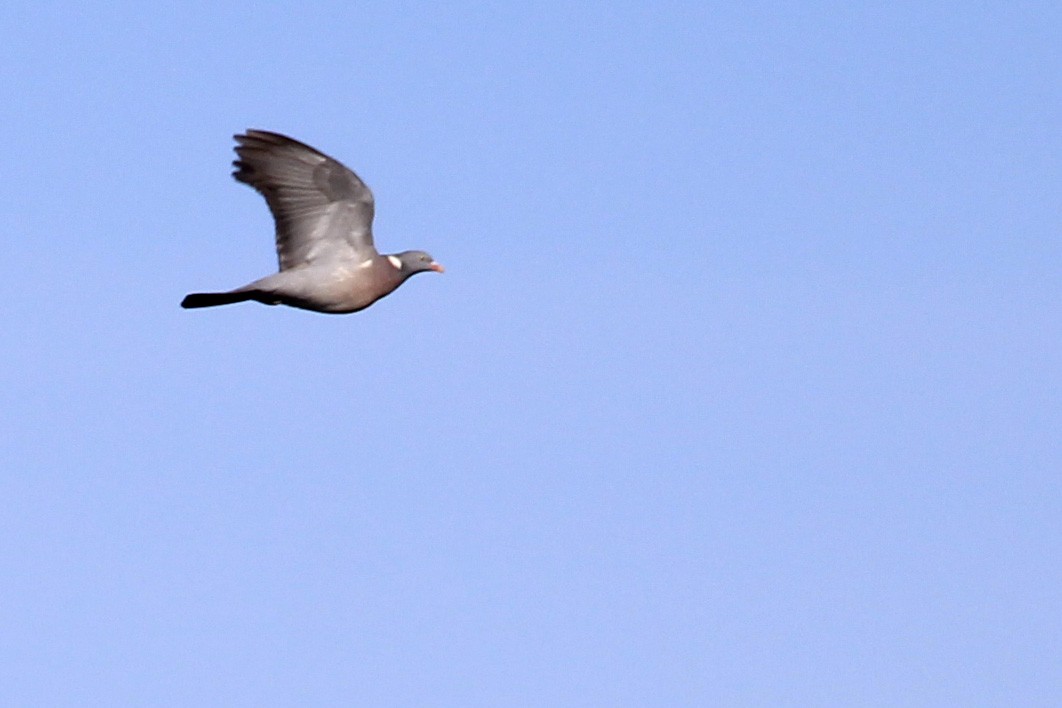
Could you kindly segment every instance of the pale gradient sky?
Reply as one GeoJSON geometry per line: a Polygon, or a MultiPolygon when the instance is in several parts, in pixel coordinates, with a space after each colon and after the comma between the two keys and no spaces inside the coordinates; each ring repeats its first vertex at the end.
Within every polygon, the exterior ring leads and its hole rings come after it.
{"type": "Polygon", "coordinates": [[[0,705],[1048,706],[1062,696],[1062,135],[1062,5],[1052,2],[829,3],[739,2],[470,4],[338,3],[10,3],[0,6],[0,119],[5,135],[0,213],[6,234],[0,294],[0,705]],[[273,270],[272,223],[261,197],[230,179],[231,135],[252,126],[291,134],[354,167],[375,191],[380,250],[426,249],[449,269],[444,276],[419,276],[364,313],[335,317],[250,304],[192,312],[177,307],[186,291],[234,287],[273,270]]]}

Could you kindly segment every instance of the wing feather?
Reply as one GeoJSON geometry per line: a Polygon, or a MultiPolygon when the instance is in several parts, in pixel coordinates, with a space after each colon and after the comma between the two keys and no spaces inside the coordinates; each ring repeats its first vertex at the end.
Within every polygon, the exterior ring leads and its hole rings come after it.
{"type": "Polygon", "coordinates": [[[336,160],[307,145],[283,135],[266,131],[250,130],[234,137],[237,143],[234,179],[251,186],[264,197],[274,218],[276,227],[276,247],[281,271],[317,260],[332,259],[354,259],[360,262],[378,255],[373,243],[372,228],[374,201],[371,191],[355,173],[336,160]]]}

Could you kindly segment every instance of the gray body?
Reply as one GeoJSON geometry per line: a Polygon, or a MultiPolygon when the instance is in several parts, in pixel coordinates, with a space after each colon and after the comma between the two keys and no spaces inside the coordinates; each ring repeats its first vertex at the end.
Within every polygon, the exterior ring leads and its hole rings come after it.
{"type": "Polygon", "coordinates": [[[410,251],[384,256],[375,251],[372,233],[374,202],[372,193],[353,171],[313,148],[285,136],[264,131],[248,130],[245,134],[234,136],[237,142],[234,178],[251,186],[264,196],[276,222],[276,246],[280,271],[232,291],[189,294],[181,303],[184,308],[207,307],[251,300],[271,305],[280,304],[325,313],[349,313],[364,309],[396,289],[410,276],[424,271],[444,271],[427,252],[410,251]]]}

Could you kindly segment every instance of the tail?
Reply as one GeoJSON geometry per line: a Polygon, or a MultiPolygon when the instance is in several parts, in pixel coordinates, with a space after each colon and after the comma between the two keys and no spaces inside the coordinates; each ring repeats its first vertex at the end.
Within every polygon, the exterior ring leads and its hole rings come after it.
{"type": "Polygon", "coordinates": [[[181,307],[187,309],[191,309],[218,306],[236,303],[255,299],[256,291],[241,290],[236,291],[212,293],[193,293],[186,296],[181,303],[181,307]]]}

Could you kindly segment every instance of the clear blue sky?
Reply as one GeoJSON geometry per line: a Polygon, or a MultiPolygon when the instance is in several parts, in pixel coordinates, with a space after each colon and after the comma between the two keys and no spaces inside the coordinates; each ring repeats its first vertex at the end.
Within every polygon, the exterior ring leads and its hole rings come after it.
{"type": "Polygon", "coordinates": [[[424,4],[382,3],[14,3],[0,7],[3,275],[0,281],[0,705],[1055,706],[1062,692],[1062,5],[1056,2],[820,3],[777,2],[424,4]],[[231,135],[252,126],[288,133],[341,159],[375,190],[379,248],[429,250],[449,271],[418,277],[364,313],[335,317],[253,304],[186,312],[177,306],[187,291],[234,287],[273,270],[272,223],[262,198],[230,178],[231,135]]]}

